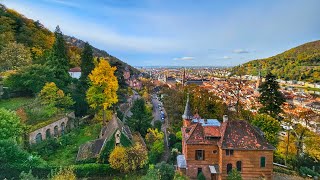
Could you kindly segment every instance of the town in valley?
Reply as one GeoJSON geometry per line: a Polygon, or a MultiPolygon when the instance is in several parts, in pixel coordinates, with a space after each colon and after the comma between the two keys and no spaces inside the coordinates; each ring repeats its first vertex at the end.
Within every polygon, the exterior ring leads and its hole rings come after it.
{"type": "Polygon", "coordinates": [[[320,179],[320,23],[318,13],[319,1],[222,1],[152,1],[148,0],[130,1],[106,0],[100,1],[68,0],[42,0],[36,1],[2,0],[0,4],[0,179],[38,180],[42,179],[55,180],[97,179],[152,180],[305,180],[320,179]]]}

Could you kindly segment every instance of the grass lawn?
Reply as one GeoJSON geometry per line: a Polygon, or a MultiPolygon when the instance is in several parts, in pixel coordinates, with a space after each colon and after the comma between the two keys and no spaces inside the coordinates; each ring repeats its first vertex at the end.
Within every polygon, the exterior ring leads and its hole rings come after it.
{"type": "Polygon", "coordinates": [[[0,99],[0,108],[3,108],[11,110],[15,110],[22,106],[26,105],[33,101],[34,99],[35,98],[25,97],[19,97],[17,98],[4,99],[0,99]]]}
{"type": "Polygon", "coordinates": [[[93,140],[97,138],[100,132],[101,126],[100,124],[93,124],[81,128],[81,129],[73,131],[69,133],[74,133],[69,140],[73,143],[57,150],[54,154],[49,156],[47,160],[49,164],[57,166],[65,166],[75,164],[75,160],[77,155],[78,149],[81,144],[83,144],[88,141],[93,140]]]}

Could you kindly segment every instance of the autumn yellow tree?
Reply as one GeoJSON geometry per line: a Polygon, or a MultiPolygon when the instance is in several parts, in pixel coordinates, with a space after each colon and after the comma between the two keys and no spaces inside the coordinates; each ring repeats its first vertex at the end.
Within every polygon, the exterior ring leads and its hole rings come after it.
{"type": "Polygon", "coordinates": [[[40,91],[39,95],[40,101],[42,105],[51,106],[53,106],[57,108],[61,108],[66,109],[71,107],[74,103],[70,95],[65,95],[63,91],[57,87],[55,83],[53,82],[48,82],[50,83],[46,83],[42,90],[40,91]]]}
{"type": "Polygon", "coordinates": [[[128,157],[126,148],[121,146],[116,146],[114,150],[111,153],[109,157],[109,161],[110,165],[112,168],[120,170],[122,172],[127,172],[129,168],[128,157]]]}
{"type": "Polygon", "coordinates": [[[128,159],[128,160],[130,171],[133,171],[139,168],[143,168],[148,162],[148,154],[147,149],[140,144],[141,143],[136,143],[134,146],[127,149],[127,154],[129,158],[128,159]]]}
{"type": "Polygon", "coordinates": [[[148,153],[146,148],[144,147],[139,143],[138,143],[131,147],[126,148],[121,146],[117,146],[111,153],[109,157],[109,162],[112,168],[120,170],[122,172],[127,172],[134,171],[140,168],[143,168],[148,162],[148,153]]]}
{"type": "Polygon", "coordinates": [[[146,131],[148,132],[146,135],[145,140],[146,138],[146,143],[149,148],[151,148],[152,145],[157,141],[163,141],[164,137],[164,134],[163,133],[158,131],[158,129],[154,129],[150,128],[146,131]]]}
{"type": "Polygon", "coordinates": [[[117,92],[118,88],[118,82],[116,77],[114,74],[116,67],[111,67],[107,60],[103,59],[100,59],[100,61],[92,71],[89,75],[90,82],[90,86],[91,85],[86,94],[87,101],[91,108],[92,108],[96,111],[103,111],[103,124],[105,127],[106,123],[106,113],[105,113],[107,109],[112,107],[112,105],[118,102],[117,92]]]}

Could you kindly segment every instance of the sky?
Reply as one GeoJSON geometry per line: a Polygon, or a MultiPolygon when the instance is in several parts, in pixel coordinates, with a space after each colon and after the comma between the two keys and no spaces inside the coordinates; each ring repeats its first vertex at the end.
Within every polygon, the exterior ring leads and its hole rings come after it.
{"type": "Polygon", "coordinates": [[[0,0],[0,2],[9,8],[14,9],[28,18],[38,20],[53,32],[58,24],[63,33],[83,40],[98,48],[106,51],[110,54],[134,66],[235,66],[251,60],[269,57],[304,43],[320,39],[320,0],[233,0],[138,0],[0,0]]]}

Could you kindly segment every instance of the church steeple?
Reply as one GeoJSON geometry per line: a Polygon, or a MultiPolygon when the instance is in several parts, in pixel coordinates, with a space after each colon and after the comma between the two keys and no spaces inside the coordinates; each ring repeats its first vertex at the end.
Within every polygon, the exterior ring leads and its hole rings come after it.
{"type": "Polygon", "coordinates": [[[261,71],[261,67],[259,65],[258,79],[256,85],[256,90],[258,90],[260,85],[261,85],[262,81],[261,71]]]}
{"type": "Polygon", "coordinates": [[[187,101],[185,107],[184,114],[182,115],[183,121],[183,126],[188,126],[192,123],[190,121],[192,120],[193,116],[191,112],[190,104],[189,103],[189,93],[187,96],[187,101]]]}

